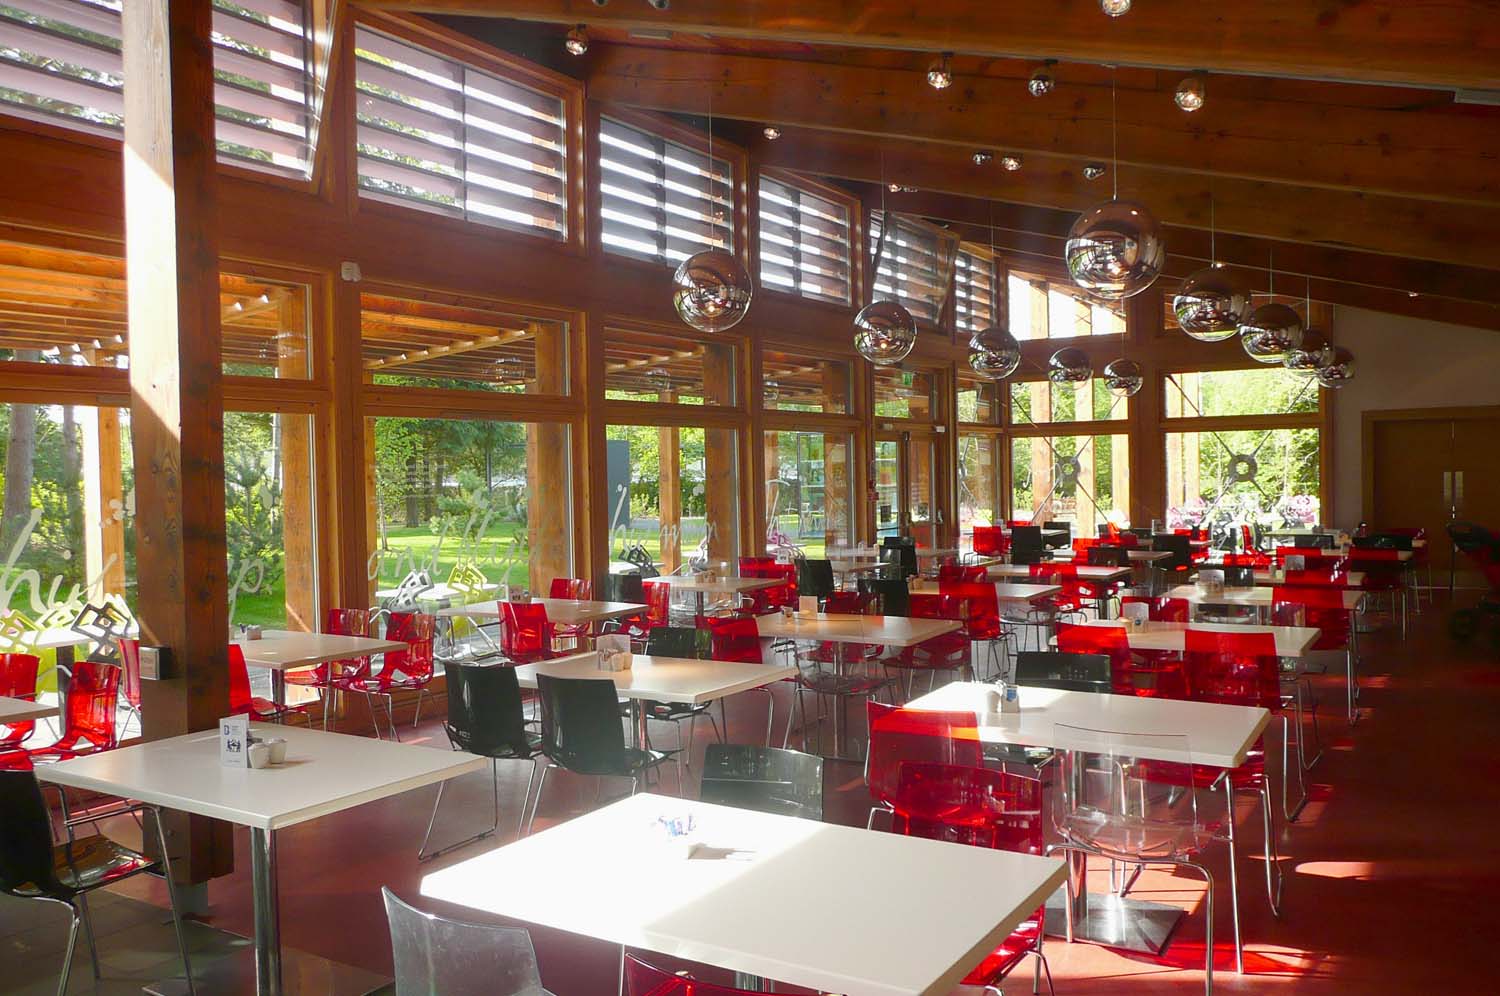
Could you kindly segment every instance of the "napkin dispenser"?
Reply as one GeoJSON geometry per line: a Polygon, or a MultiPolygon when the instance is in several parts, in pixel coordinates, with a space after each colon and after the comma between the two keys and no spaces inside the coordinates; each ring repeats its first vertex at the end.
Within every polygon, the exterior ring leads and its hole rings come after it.
{"type": "Polygon", "coordinates": [[[630,671],[632,660],[629,637],[621,635],[606,635],[598,638],[596,644],[598,659],[597,665],[600,670],[612,672],[630,671]]]}
{"type": "Polygon", "coordinates": [[[1138,601],[1121,605],[1121,617],[1127,621],[1131,626],[1139,628],[1149,621],[1149,606],[1138,601]]]}

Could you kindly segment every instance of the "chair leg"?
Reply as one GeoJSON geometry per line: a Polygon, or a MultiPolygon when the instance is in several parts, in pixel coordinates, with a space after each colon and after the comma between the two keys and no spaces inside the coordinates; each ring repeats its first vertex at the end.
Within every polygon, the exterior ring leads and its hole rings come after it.
{"type": "Polygon", "coordinates": [[[1265,849],[1266,879],[1268,902],[1274,916],[1279,918],[1284,877],[1279,861],[1279,855],[1276,844],[1273,813],[1271,809],[1268,783],[1262,780],[1260,792],[1263,815],[1263,824],[1265,849]]]}
{"type": "Polygon", "coordinates": [[[399,732],[394,720],[394,695],[389,693],[386,697],[388,724],[395,741],[400,742],[399,732]]]}
{"type": "MultiPolygon", "coordinates": [[[[492,770],[493,822],[490,828],[480,833],[456,842],[429,853],[426,850],[444,794],[446,782],[440,782],[429,823],[418,853],[418,861],[424,861],[434,859],[453,850],[493,835],[497,832],[499,819],[499,802],[497,761],[492,757],[492,770]]],[[[521,810],[525,813],[525,799],[521,810]]]]}
{"type": "Polygon", "coordinates": [[[527,831],[526,820],[527,804],[531,798],[533,784],[536,780],[538,767],[534,759],[527,759],[530,769],[526,791],[519,814],[517,828],[517,840],[527,831]]]}
{"type": "Polygon", "coordinates": [[[425,688],[419,688],[417,700],[414,712],[412,727],[417,728],[420,715],[420,710],[425,692],[425,688]]]}
{"type": "Polygon", "coordinates": [[[81,920],[80,910],[68,903],[72,916],[69,935],[64,954],[62,967],[60,972],[57,992],[58,996],[66,996],[70,974],[71,967],[81,920]]]}
{"type": "Polygon", "coordinates": [[[526,835],[529,836],[532,832],[539,807],[540,800],[544,791],[547,774],[553,767],[550,763],[543,767],[542,773],[532,805],[531,814],[526,826],[526,835]]]}
{"type": "Polygon", "coordinates": [[[377,715],[374,709],[370,693],[365,691],[364,695],[370,715],[372,723],[372,730],[377,739],[383,739],[378,723],[377,715]]]}
{"type": "Polygon", "coordinates": [[[96,938],[92,923],[86,895],[81,894],[77,896],[78,904],[78,909],[83,925],[86,939],[88,944],[93,976],[97,981],[101,977],[96,938]]]}
{"type": "Polygon", "coordinates": [[[1197,870],[1204,878],[1206,883],[1205,916],[1205,996],[1212,996],[1213,964],[1214,885],[1212,875],[1206,867],[1190,862],[1176,862],[1197,870]]]}
{"type": "Polygon", "coordinates": [[[1223,779],[1227,811],[1226,816],[1227,842],[1229,853],[1229,864],[1232,912],[1235,936],[1236,974],[1244,974],[1242,940],[1238,905],[1237,854],[1235,832],[1234,791],[1227,773],[1223,779]]]}
{"type": "Polygon", "coordinates": [[[153,809],[159,847],[162,858],[164,877],[167,884],[175,932],[183,965],[184,976],[189,996],[196,996],[196,992],[185,933],[185,929],[173,874],[171,860],[161,819],[161,809],[153,809]]]}

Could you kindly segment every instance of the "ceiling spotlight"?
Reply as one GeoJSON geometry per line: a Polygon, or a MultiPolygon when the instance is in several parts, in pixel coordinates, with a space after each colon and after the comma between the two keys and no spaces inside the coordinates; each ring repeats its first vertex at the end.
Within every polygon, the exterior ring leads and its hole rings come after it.
{"type": "Polygon", "coordinates": [[[579,24],[567,33],[564,45],[567,52],[575,56],[582,56],[588,51],[589,41],[584,24],[579,24]]]}
{"type": "Polygon", "coordinates": [[[1107,168],[1104,164],[1098,163],[1089,163],[1084,166],[1082,171],[1085,178],[1089,180],[1096,180],[1104,176],[1107,172],[1107,168]]]}
{"type": "Polygon", "coordinates": [[[1022,157],[1018,154],[1006,154],[1000,158],[1000,164],[1004,170],[1013,172],[1019,170],[1022,165],[1022,157]]]}
{"type": "Polygon", "coordinates": [[[1419,296],[1419,292],[1413,291],[1408,291],[1406,295],[1410,298],[1416,298],[1419,296]]]}
{"type": "Polygon", "coordinates": [[[1202,76],[1195,75],[1185,78],[1177,87],[1174,97],[1175,102],[1180,109],[1190,113],[1202,108],[1205,102],[1205,84],[1202,76]]]}
{"type": "Polygon", "coordinates": [[[1034,71],[1027,84],[1028,92],[1035,97],[1045,96],[1053,91],[1056,82],[1050,71],[1050,67],[1054,64],[1054,60],[1047,60],[1043,65],[1034,71]]]}
{"type": "Polygon", "coordinates": [[[972,160],[976,166],[983,166],[989,164],[994,157],[992,152],[980,150],[982,151],[975,151],[972,155],[972,160]]]}
{"type": "MultiPolygon", "coordinates": [[[[649,5],[655,9],[660,10],[665,10],[670,8],[670,0],[648,0],[649,5]]],[[[1125,6],[1127,10],[1130,4],[1126,2],[1125,6]]]]}
{"type": "Polygon", "coordinates": [[[763,135],[768,140],[773,141],[779,138],[782,134],[779,128],[772,126],[767,126],[763,128],[763,135]]]}
{"type": "Polygon", "coordinates": [[[1131,0],[1100,0],[1100,6],[1104,13],[1112,17],[1118,17],[1128,12],[1131,8],[1132,4],[1131,0]]]}
{"type": "Polygon", "coordinates": [[[951,68],[951,53],[944,52],[940,58],[929,67],[926,77],[928,84],[938,90],[946,89],[953,84],[953,76],[951,68]]]}
{"type": "Polygon", "coordinates": [[[887,188],[890,193],[913,193],[917,191],[916,187],[892,182],[894,183],[889,183],[887,188]]]}

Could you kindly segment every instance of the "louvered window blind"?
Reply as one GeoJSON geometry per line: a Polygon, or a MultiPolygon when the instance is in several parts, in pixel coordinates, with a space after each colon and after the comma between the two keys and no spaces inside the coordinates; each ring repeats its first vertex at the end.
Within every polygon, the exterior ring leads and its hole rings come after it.
{"type": "Polygon", "coordinates": [[[714,157],[711,170],[708,156],[649,132],[608,118],[600,119],[602,244],[608,251],[675,264],[702,249],[715,248],[733,252],[733,198],[732,169],[728,161],[714,157]]]}
{"type": "Polygon", "coordinates": [[[568,232],[566,117],[563,99],[539,92],[362,26],[356,31],[357,143],[359,185],[366,196],[443,213],[451,216],[566,239],[568,232]]]}
{"type": "Polygon", "coordinates": [[[759,183],[759,249],[761,280],[764,285],[810,298],[844,304],[850,300],[850,227],[847,207],[784,182],[762,176],[759,183]]]}
{"type": "MultiPolygon", "coordinates": [[[[306,175],[309,167],[310,79],[306,10],[300,0],[213,0],[213,31],[217,146],[220,160],[289,174],[306,175]]],[[[0,0],[0,110],[98,133],[118,134],[123,128],[123,70],[121,50],[120,0],[0,0]]]]}
{"type": "Polygon", "coordinates": [[[960,250],[956,255],[954,284],[956,329],[963,333],[972,333],[994,325],[996,312],[994,267],[991,259],[979,254],[960,250]]]}
{"type": "Polygon", "coordinates": [[[875,269],[874,300],[897,299],[916,318],[932,323],[938,322],[946,301],[957,243],[955,236],[917,219],[891,213],[880,220],[878,247],[875,269]]]}

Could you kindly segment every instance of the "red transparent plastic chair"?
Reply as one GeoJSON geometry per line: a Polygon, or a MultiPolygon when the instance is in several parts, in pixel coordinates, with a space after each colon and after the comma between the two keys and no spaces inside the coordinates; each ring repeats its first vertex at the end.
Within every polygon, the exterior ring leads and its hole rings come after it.
{"type": "Polygon", "coordinates": [[[945,562],[938,565],[936,579],[940,582],[955,582],[964,580],[964,567],[956,562],[945,562]]]}
{"type": "MultiPolygon", "coordinates": [[[[937,671],[966,672],[972,674],[972,667],[970,642],[963,630],[959,629],[921,642],[913,646],[902,648],[898,654],[884,660],[885,667],[905,671],[905,694],[910,697],[913,671],[925,671],[929,673],[929,688],[937,671]]],[[[909,618],[941,619],[965,622],[969,611],[963,598],[944,594],[911,593],[909,600],[909,618]]]]}
{"type": "MultiPolygon", "coordinates": [[[[37,656],[23,653],[0,653],[0,696],[34,702],[40,661],[37,656]]],[[[0,724],[0,753],[16,749],[34,732],[35,720],[27,720],[6,724],[0,724]]]]}
{"type": "Polygon", "coordinates": [[[996,588],[988,581],[967,579],[957,582],[939,582],[939,594],[959,600],[964,608],[964,628],[959,634],[969,641],[987,644],[991,675],[1004,666],[1004,643],[1009,635],[1002,624],[996,588]],[[1003,649],[997,658],[997,648],[1003,649]]]}
{"type": "Polygon", "coordinates": [[[549,659],[557,655],[553,650],[554,627],[548,619],[545,604],[538,602],[516,602],[507,601],[499,603],[503,622],[501,645],[502,654],[513,663],[523,664],[549,659]]]}
{"type": "Polygon", "coordinates": [[[1005,556],[1009,551],[1009,537],[1005,535],[1003,528],[998,526],[974,526],[973,531],[973,539],[972,548],[975,555],[988,557],[1005,556]]]}
{"type": "MultiPolygon", "coordinates": [[[[893,829],[908,835],[1036,855],[1043,854],[1042,783],[1037,779],[1002,770],[913,760],[899,761],[893,829]]],[[[1037,958],[1033,988],[1038,989],[1041,972],[1046,969],[1050,993],[1053,989],[1050,972],[1041,949],[1045,926],[1045,904],[1039,908],[962,980],[962,986],[996,987],[1030,954],[1037,958]]]]}
{"type": "Polygon", "coordinates": [[[1085,654],[1098,654],[1108,656],[1111,662],[1111,689],[1113,694],[1130,695],[1138,694],[1132,676],[1132,662],[1127,633],[1125,626],[1091,626],[1060,623],[1056,631],[1057,650],[1064,653],[1085,654]]]}
{"type": "Polygon", "coordinates": [[[1256,552],[1254,553],[1227,553],[1222,558],[1223,565],[1227,567],[1249,567],[1262,570],[1271,567],[1271,558],[1265,554],[1256,552]]]}
{"type": "MultiPolygon", "coordinates": [[[[1130,864],[1159,864],[1191,869],[1204,878],[1207,888],[1204,904],[1205,994],[1211,996],[1213,972],[1214,878],[1204,862],[1204,853],[1216,838],[1212,826],[1200,821],[1188,736],[1172,734],[1146,734],[1098,730],[1056,724],[1052,742],[1067,748],[1059,752],[1059,770],[1051,785],[1050,811],[1058,842],[1049,845],[1048,852],[1064,851],[1072,862],[1084,861],[1090,855],[1130,864]]],[[[1073,906],[1076,898],[1071,879],[1064,888],[1067,940],[1073,942],[1073,906]]]]}
{"type": "Polygon", "coordinates": [[[653,628],[669,625],[671,590],[670,585],[662,582],[645,581],[642,585],[643,596],[646,604],[646,611],[623,618],[618,632],[637,642],[646,640],[653,628]]]}
{"type": "Polygon", "coordinates": [[[710,631],[710,658],[716,660],[750,663],[763,663],[763,658],[758,626],[754,619],[742,617],[702,616],[696,618],[698,627],[710,631]]]}
{"type": "Polygon", "coordinates": [[[230,715],[248,715],[252,720],[268,722],[283,721],[288,713],[301,715],[309,723],[305,707],[300,706],[280,708],[270,699],[253,695],[246,660],[241,646],[231,643],[228,647],[229,691],[230,715]]]}
{"type": "MultiPolygon", "coordinates": [[[[384,654],[381,669],[376,675],[361,682],[358,689],[366,694],[367,702],[372,695],[386,699],[388,724],[395,740],[400,739],[394,720],[393,701],[395,691],[417,692],[417,696],[412,727],[418,725],[422,700],[434,676],[434,638],[437,618],[426,613],[392,612],[388,617],[385,636],[387,640],[406,643],[407,650],[389,651],[384,654]]],[[[381,737],[373,706],[371,716],[376,735],[381,737]]]]}
{"type": "MultiPolygon", "coordinates": [[[[1327,586],[1287,586],[1276,586],[1273,590],[1272,620],[1275,625],[1312,627],[1319,630],[1319,635],[1310,649],[1317,651],[1342,651],[1345,657],[1346,685],[1346,716],[1351,725],[1357,720],[1358,682],[1358,639],[1352,611],[1345,607],[1343,588],[1327,586]]],[[[1316,729],[1316,705],[1312,709],[1316,729]]],[[[1304,768],[1313,764],[1304,759],[1304,768]]],[[[1299,704],[1302,687],[1299,683],[1299,704]]]]}
{"type": "Polygon", "coordinates": [[[1284,583],[1291,585],[1337,585],[1342,586],[1347,584],[1347,565],[1342,559],[1325,558],[1322,560],[1309,563],[1304,569],[1284,571],[1284,583]]]}
{"type": "Polygon", "coordinates": [[[1294,556],[1301,556],[1309,563],[1325,559],[1338,559],[1335,557],[1330,558],[1329,551],[1317,547],[1279,546],[1275,548],[1274,555],[1275,560],[1278,564],[1284,562],[1287,557],[1294,556]]]}
{"type": "Polygon", "coordinates": [[[1057,585],[1063,590],[1051,597],[1050,601],[1057,614],[1082,616],[1086,608],[1094,606],[1099,599],[1108,596],[1108,587],[1079,580],[1077,564],[1066,564],[1039,563],[1030,565],[1030,575],[1037,583],[1057,585]]]}
{"type": "MultiPolygon", "coordinates": [[[[324,726],[326,730],[329,707],[328,687],[339,688],[369,677],[371,663],[368,655],[320,663],[310,668],[285,672],[284,679],[287,684],[317,689],[323,702],[324,726]]],[[[366,637],[369,633],[370,611],[365,609],[331,608],[326,611],[324,632],[331,635],[366,637]]]]}
{"type": "MultiPolygon", "coordinates": [[[[555,578],[550,582],[548,598],[564,600],[586,601],[592,599],[593,587],[591,580],[579,578],[555,578]]],[[[592,625],[587,623],[578,624],[556,625],[555,630],[556,638],[580,640],[592,636],[592,625]]]]}
{"type": "MultiPolygon", "coordinates": [[[[1144,697],[1187,698],[1187,685],[1180,655],[1167,650],[1130,650],[1129,678],[1134,695],[1144,697]]],[[[1126,595],[1121,598],[1122,605],[1142,604],[1147,606],[1149,621],[1189,623],[1190,607],[1186,599],[1126,595]]]]}
{"type": "Polygon", "coordinates": [[[141,677],[139,651],[139,640],[132,638],[121,637],[117,641],[122,672],[121,679],[121,693],[125,700],[128,711],[135,718],[138,731],[141,727],[141,677]]]}
{"type": "Polygon", "coordinates": [[[1345,560],[1347,571],[1363,573],[1362,589],[1373,595],[1383,594],[1389,596],[1392,614],[1399,612],[1402,638],[1407,636],[1407,592],[1405,564],[1400,560],[1401,551],[1392,549],[1370,548],[1353,548],[1345,560]],[[1399,610],[1396,604],[1399,595],[1399,610]]]}
{"type": "Polygon", "coordinates": [[[865,761],[865,781],[874,802],[867,819],[867,829],[872,828],[876,814],[883,811],[891,816],[893,829],[901,833],[912,810],[900,808],[901,767],[903,763],[917,762],[978,768],[983,766],[983,747],[977,732],[978,721],[976,713],[904,709],[870,700],[866,707],[869,737],[865,761]]]}
{"type": "Polygon", "coordinates": [[[64,703],[62,733],[54,743],[45,747],[25,750],[33,762],[52,762],[113,749],[118,745],[116,719],[121,668],[113,664],[88,660],[74,663],[64,703]]]}
{"type": "MultiPolygon", "coordinates": [[[[738,558],[738,574],[743,578],[764,579],[774,577],[772,569],[775,565],[775,558],[764,556],[747,556],[738,558]]],[[[743,610],[755,615],[767,614],[777,607],[773,602],[773,592],[777,589],[763,588],[744,593],[744,598],[748,601],[743,610]]]]}
{"type": "MultiPolygon", "coordinates": [[[[857,661],[877,656],[881,648],[877,645],[853,643],[835,643],[827,641],[820,641],[804,654],[808,659],[822,663],[832,664],[844,661],[857,661]]],[[[873,613],[875,597],[871,592],[848,591],[836,591],[824,598],[821,611],[827,614],[863,615],[873,613]]]]}
{"type": "MultiPolygon", "coordinates": [[[[1420,527],[1392,527],[1380,530],[1383,534],[1425,541],[1421,546],[1413,542],[1411,559],[1405,563],[1414,583],[1418,571],[1425,571],[1427,583],[1425,587],[1430,605],[1433,597],[1432,565],[1430,557],[1430,544],[1425,543],[1426,537],[1425,529],[1420,527]]],[[[1411,587],[1414,602],[1420,612],[1421,594],[1424,588],[1413,583],[1411,587]]]]}
{"type": "MultiPolygon", "coordinates": [[[[838,752],[847,737],[846,709],[849,699],[868,699],[890,684],[885,676],[869,673],[868,662],[882,650],[879,646],[848,642],[820,641],[796,657],[798,672],[794,680],[796,689],[783,737],[783,749],[787,746],[795,719],[800,714],[802,721],[800,728],[804,749],[807,744],[807,715],[805,693],[813,693],[819,721],[817,726],[818,752],[822,749],[822,720],[826,697],[832,704],[834,751],[838,752]]],[[[874,610],[875,596],[867,592],[835,592],[824,601],[824,612],[831,614],[867,614],[874,610]]]]}

